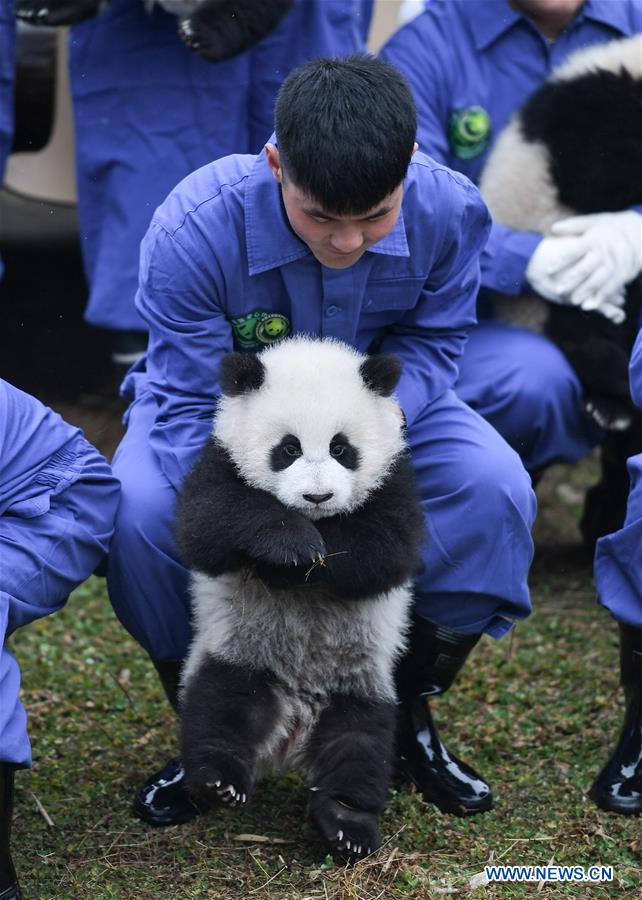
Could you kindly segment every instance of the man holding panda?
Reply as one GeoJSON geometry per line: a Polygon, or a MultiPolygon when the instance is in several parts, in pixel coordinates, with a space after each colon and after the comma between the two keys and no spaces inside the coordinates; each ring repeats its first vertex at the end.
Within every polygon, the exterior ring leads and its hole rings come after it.
{"type": "MultiPolygon", "coordinates": [[[[488,212],[472,183],[416,150],[416,110],[408,84],[395,68],[370,56],[315,61],[291,73],[281,90],[276,108],[276,134],[257,157],[233,155],[199,169],[178,185],[157,211],[142,245],[137,308],[151,333],[147,356],[129,372],[122,391],[129,400],[127,431],[112,464],[122,484],[122,501],[107,575],[111,600],[122,623],[149,653],[175,706],[180,667],[191,636],[188,573],[177,550],[173,532],[175,497],[209,435],[218,392],[217,371],[222,356],[233,349],[255,351],[292,333],[337,337],[364,352],[392,353],[402,358],[404,368],[397,392],[426,517],[427,537],[415,591],[415,612],[409,650],[397,677],[402,709],[400,767],[440,809],[465,816],[491,807],[493,794],[484,779],[445,749],[432,720],[427,697],[445,692],[484,632],[499,638],[531,611],[526,578],[532,555],[530,531],[535,512],[534,493],[518,456],[489,424],[453,393],[457,364],[475,315],[480,255],[490,227],[488,212]]],[[[142,787],[135,800],[135,814],[154,826],[185,822],[199,813],[186,793],[181,760],[174,760],[142,787]]]]}
{"type": "MultiPolygon", "coordinates": [[[[382,50],[381,56],[396,65],[409,79],[418,104],[420,146],[432,156],[477,181],[494,140],[521,105],[573,51],[642,32],[642,4],[637,0],[484,0],[478,3],[465,0],[435,0],[412,22],[399,30],[382,50]]],[[[460,364],[456,393],[490,422],[520,454],[527,469],[534,474],[555,461],[576,462],[604,439],[604,432],[582,411],[582,385],[566,357],[544,336],[488,320],[473,331],[460,364]]],[[[573,217],[555,225],[551,237],[494,224],[481,261],[482,289],[517,296],[530,290],[554,304],[568,304],[614,318],[623,304],[625,287],[642,271],[642,207],[607,213],[573,217]]],[[[629,466],[635,480],[624,530],[599,541],[595,572],[600,599],[621,623],[621,672],[628,700],[625,728],[617,750],[590,792],[594,800],[606,809],[627,814],[642,812],[642,718],[639,699],[642,688],[640,594],[635,591],[640,565],[632,551],[632,534],[636,533],[639,456],[629,466]]],[[[590,494],[582,530],[590,543],[613,528],[607,520],[622,517],[627,483],[606,481],[607,466],[603,480],[590,494]]]]}

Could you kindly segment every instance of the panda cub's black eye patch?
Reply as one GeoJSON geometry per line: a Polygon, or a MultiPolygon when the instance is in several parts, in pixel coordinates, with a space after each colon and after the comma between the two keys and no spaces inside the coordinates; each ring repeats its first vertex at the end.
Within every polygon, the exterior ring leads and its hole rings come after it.
{"type": "Polygon", "coordinates": [[[332,439],[330,443],[330,455],[338,462],[346,468],[352,470],[356,470],[359,465],[359,455],[358,450],[354,447],[343,433],[338,433],[332,439]]]}
{"type": "Polygon", "coordinates": [[[281,471],[285,469],[293,463],[298,458],[302,455],[302,450],[300,442],[294,435],[286,434],[277,445],[272,448],[270,455],[270,466],[273,471],[281,471]]]}

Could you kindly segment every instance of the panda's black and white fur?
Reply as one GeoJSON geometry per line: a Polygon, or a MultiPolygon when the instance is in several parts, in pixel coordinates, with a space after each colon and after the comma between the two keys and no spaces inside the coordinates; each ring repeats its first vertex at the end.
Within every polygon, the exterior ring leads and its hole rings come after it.
{"type": "MultiPolygon", "coordinates": [[[[571,56],[526,103],[499,136],[482,174],[480,188],[495,221],[519,230],[547,233],[554,222],[572,215],[622,210],[642,202],[642,35],[582,49],[571,56]]],[[[628,361],[638,322],[641,294],[639,279],[628,287],[625,324],[617,326],[600,314],[547,303],[534,297],[494,299],[497,318],[544,332],[560,346],[576,370],[584,388],[586,412],[605,428],[619,430],[628,428],[634,416],[628,385],[628,361]]]]}
{"type": "Polygon", "coordinates": [[[260,355],[228,353],[219,374],[222,392],[211,438],[185,485],[179,507],[179,542],[192,571],[194,637],[184,669],[181,710],[183,759],[189,788],[196,797],[239,803],[246,800],[256,779],[274,770],[301,766],[310,773],[310,818],[331,845],[359,855],[379,845],[377,820],[388,793],[395,722],[394,665],[404,646],[413,577],[419,565],[423,521],[394,392],[401,368],[396,357],[365,357],[338,341],[295,338],[267,349],[260,355]]]}

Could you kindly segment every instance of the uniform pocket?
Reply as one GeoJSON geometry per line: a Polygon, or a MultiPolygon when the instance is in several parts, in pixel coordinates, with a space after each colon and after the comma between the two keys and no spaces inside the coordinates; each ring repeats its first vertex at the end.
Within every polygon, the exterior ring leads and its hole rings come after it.
{"type": "Polygon", "coordinates": [[[35,474],[31,480],[20,489],[20,498],[7,507],[4,514],[27,519],[43,515],[50,511],[52,498],[66,489],[79,477],[82,465],[81,458],[87,445],[85,440],[79,434],[72,442],[71,446],[64,447],[53,454],[40,471],[35,474]]]}
{"type": "Polygon", "coordinates": [[[416,305],[425,282],[423,277],[405,278],[382,282],[369,282],[366,288],[366,295],[362,305],[362,312],[372,313],[390,310],[396,310],[411,309],[416,305]]]}

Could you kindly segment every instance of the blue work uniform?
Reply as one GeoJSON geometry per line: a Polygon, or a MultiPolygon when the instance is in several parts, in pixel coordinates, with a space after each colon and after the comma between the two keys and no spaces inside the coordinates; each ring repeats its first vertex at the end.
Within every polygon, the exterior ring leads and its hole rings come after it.
{"type": "Polygon", "coordinates": [[[5,645],[6,639],[15,629],[61,608],[71,591],[92,572],[106,553],[112,533],[120,487],[105,460],[77,429],[64,422],[59,415],[29,395],[0,379],[0,761],[27,767],[31,762],[31,752],[27,732],[25,711],[19,699],[20,674],[17,662],[5,645]]]}
{"type": "Polygon", "coordinates": [[[257,152],[273,130],[273,108],[279,85],[291,70],[315,56],[342,56],[362,49],[369,13],[365,0],[299,0],[277,28],[252,50],[220,63],[210,63],[185,46],[177,35],[177,18],[155,5],[149,14],[141,0],[113,0],[102,14],[73,28],[70,37],[70,68],[75,120],[78,197],[83,256],[90,292],[85,318],[93,325],[116,330],[143,330],[146,326],[133,305],[137,286],[139,246],[154,211],[174,186],[190,172],[212,160],[233,153],[257,152]]]}
{"type": "Polygon", "coordinates": [[[398,353],[405,363],[397,394],[408,421],[408,438],[423,499],[429,536],[424,553],[425,571],[417,584],[418,610],[459,630],[499,636],[530,611],[526,578],[532,552],[530,530],[536,507],[529,479],[517,456],[492,427],[460,400],[452,390],[467,332],[474,322],[480,253],[487,236],[490,217],[475,187],[466,179],[416,152],[406,178],[401,213],[392,231],[347,269],[324,268],[290,228],[281,203],[280,191],[263,153],[257,157],[236,155],[210,164],[186,178],[157,211],[141,248],[140,286],[135,302],[151,333],[147,358],[128,375],[123,389],[134,399],[126,415],[127,431],[112,464],[124,487],[108,572],[108,584],[115,611],[129,632],[157,659],[182,659],[190,638],[188,574],[180,560],[172,534],[176,492],[210,433],[218,388],[217,369],[222,356],[233,349],[254,350],[291,333],[336,337],[363,351],[398,353]]]}
{"type": "MultiPolygon", "coordinates": [[[[408,78],[418,105],[418,145],[436,159],[477,181],[495,140],[514,113],[556,67],[577,49],[642,32],[642,2],[638,0],[586,0],[574,19],[555,41],[548,40],[526,16],[510,6],[508,0],[432,0],[426,11],[398,31],[383,48],[380,55],[398,67],[408,78]]],[[[603,433],[581,411],[582,388],[574,371],[561,351],[543,336],[485,320],[472,333],[460,366],[456,392],[495,426],[520,455],[531,472],[558,460],[577,461],[602,439],[603,433]]],[[[525,270],[543,235],[515,230],[495,223],[481,260],[483,288],[515,296],[526,290],[525,270]]]]}
{"type": "MultiPolygon", "coordinates": [[[[6,161],[10,153],[13,135],[14,81],[15,59],[15,23],[12,0],[0,0],[0,186],[3,182],[6,161]]],[[[0,279],[3,273],[3,263],[0,257],[0,279]]]]}
{"type": "MultiPolygon", "coordinates": [[[[597,542],[594,570],[599,602],[619,621],[642,629],[642,453],[628,459],[628,469],[631,483],[624,526],[618,531],[602,538],[597,542]]],[[[642,410],[642,330],[638,335],[632,355],[630,367],[630,381],[632,397],[637,406],[642,410]]]]}

